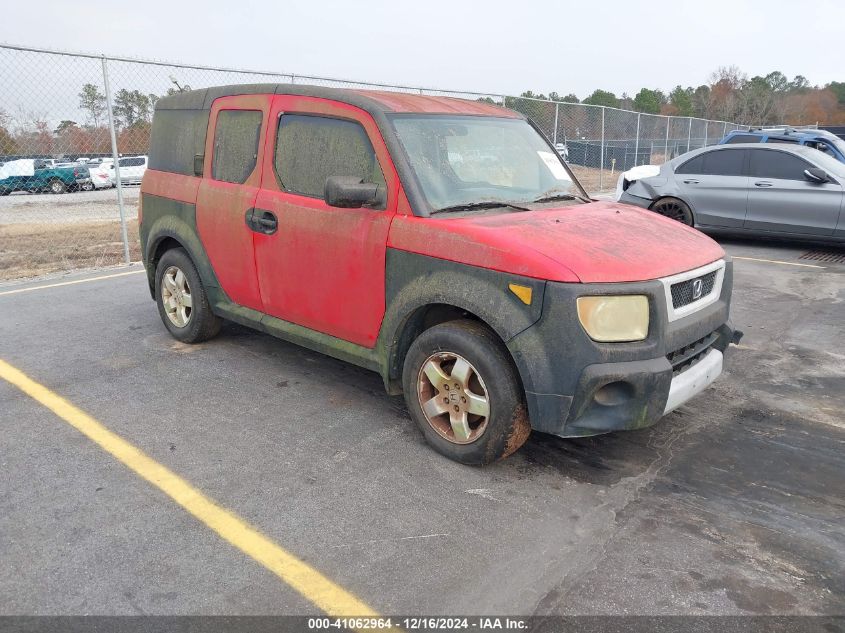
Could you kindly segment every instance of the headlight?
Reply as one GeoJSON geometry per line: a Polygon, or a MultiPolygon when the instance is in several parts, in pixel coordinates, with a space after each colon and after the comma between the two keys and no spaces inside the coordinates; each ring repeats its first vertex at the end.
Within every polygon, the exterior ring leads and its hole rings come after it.
{"type": "Polygon", "coordinates": [[[627,342],[643,340],[647,337],[649,326],[649,306],[648,297],[643,295],[627,295],[623,296],[585,296],[577,298],[577,309],[580,322],[590,337],[597,342],[627,342]]]}

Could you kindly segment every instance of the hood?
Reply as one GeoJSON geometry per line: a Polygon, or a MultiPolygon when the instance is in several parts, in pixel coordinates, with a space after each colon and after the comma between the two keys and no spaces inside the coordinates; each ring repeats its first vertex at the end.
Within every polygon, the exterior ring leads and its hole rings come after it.
{"type": "Polygon", "coordinates": [[[605,201],[540,209],[528,212],[454,218],[395,216],[388,243],[390,247],[458,262],[551,281],[592,283],[642,281],[665,277],[706,265],[724,256],[724,251],[716,242],[698,231],[652,212],[623,204],[605,201]]]}

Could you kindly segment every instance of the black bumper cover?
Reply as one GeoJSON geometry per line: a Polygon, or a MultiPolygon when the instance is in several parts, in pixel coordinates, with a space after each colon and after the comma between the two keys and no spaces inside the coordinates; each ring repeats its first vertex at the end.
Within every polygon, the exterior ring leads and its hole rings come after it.
{"type": "Polygon", "coordinates": [[[508,346],[520,371],[533,429],[565,437],[583,436],[648,427],[661,418],[665,409],[673,374],[668,354],[712,334],[717,334],[709,348],[723,351],[741,336],[728,321],[733,265],[727,261],[721,295],[717,301],[686,317],[669,322],[664,287],[659,281],[617,284],[573,284],[547,283],[542,316],[538,322],[509,341],[508,346]],[[575,308],[577,297],[585,294],[644,294],[650,296],[650,334],[643,342],[604,344],[593,342],[580,325],[575,308]]]}

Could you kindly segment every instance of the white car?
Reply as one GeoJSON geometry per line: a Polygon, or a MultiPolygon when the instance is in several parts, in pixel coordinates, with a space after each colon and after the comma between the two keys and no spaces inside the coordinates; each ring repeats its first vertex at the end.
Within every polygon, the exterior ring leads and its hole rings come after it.
{"type": "Polygon", "coordinates": [[[110,188],[114,186],[111,176],[113,172],[110,168],[113,163],[113,159],[103,159],[98,162],[89,162],[88,164],[92,182],[96,190],[97,189],[110,188]]]}
{"type": "MultiPolygon", "coordinates": [[[[120,176],[122,184],[141,184],[142,179],[148,164],[148,157],[144,155],[142,156],[137,156],[120,158],[118,164],[120,172],[120,176]]],[[[116,178],[114,165],[110,163],[109,168],[110,181],[112,185],[116,185],[116,178]]]]}

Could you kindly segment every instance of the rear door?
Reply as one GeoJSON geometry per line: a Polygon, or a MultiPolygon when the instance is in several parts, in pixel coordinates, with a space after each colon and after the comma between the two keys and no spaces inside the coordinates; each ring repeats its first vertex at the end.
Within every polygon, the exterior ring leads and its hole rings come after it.
{"type": "Polygon", "coordinates": [[[747,209],[748,181],[746,164],[747,150],[728,146],[721,147],[699,154],[675,168],[675,179],[680,193],[679,197],[690,205],[698,225],[721,227],[742,227],[747,209]]]}
{"type": "Polygon", "coordinates": [[[749,229],[796,234],[826,236],[834,233],[843,200],[843,187],[838,181],[819,184],[808,181],[803,174],[804,170],[816,167],[805,159],[774,147],[762,147],[749,150],[751,182],[749,189],[748,212],[744,226],[749,229]]]}
{"type": "Polygon", "coordinates": [[[261,178],[261,165],[259,160],[265,140],[270,103],[270,95],[243,95],[216,99],[211,108],[204,158],[203,177],[198,192],[196,210],[197,229],[222,288],[230,299],[236,303],[256,310],[263,310],[256,274],[253,233],[247,225],[247,219],[252,213],[261,178]]]}
{"type": "Polygon", "coordinates": [[[385,310],[385,261],[387,237],[398,199],[398,177],[380,133],[371,116],[359,108],[325,99],[277,95],[274,99],[270,119],[271,132],[264,158],[262,187],[255,204],[256,219],[265,225],[255,227],[255,260],[265,312],[277,318],[370,348],[374,346],[385,310]],[[352,176],[387,186],[387,201],[383,208],[335,208],[324,202],[325,181],[329,176],[352,176]]]}

